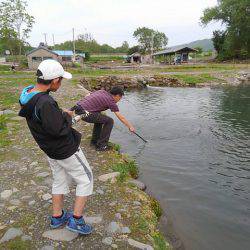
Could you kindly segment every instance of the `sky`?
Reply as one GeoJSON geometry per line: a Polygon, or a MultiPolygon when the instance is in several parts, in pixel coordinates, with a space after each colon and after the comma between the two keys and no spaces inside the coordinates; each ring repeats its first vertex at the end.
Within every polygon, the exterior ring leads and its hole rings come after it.
{"type": "Polygon", "coordinates": [[[222,28],[219,23],[212,23],[205,27],[200,26],[200,19],[203,9],[216,5],[217,0],[45,0],[41,1],[37,0],[27,0],[28,6],[28,12],[35,17],[35,23],[28,39],[28,42],[35,47],[45,40],[44,33],[46,33],[47,43],[53,45],[52,33],[54,35],[55,43],[60,43],[67,40],[72,40],[72,28],[75,28],[75,37],[80,34],[85,33],[91,33],[94,39],[102,44],[106,43],[115,47],[120,46],[125,39],[131,46],[136,45],[136,41],[133,37],[133,32],[139,27],[145,26],[165,33],[169,39],[168,46],[172,46],[193,41],[212,37],[213,30],[222,28]]]}

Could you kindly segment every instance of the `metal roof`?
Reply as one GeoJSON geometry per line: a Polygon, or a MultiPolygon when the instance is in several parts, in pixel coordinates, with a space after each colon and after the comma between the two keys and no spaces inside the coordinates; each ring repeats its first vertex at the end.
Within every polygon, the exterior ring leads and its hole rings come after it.
{"type": "Polygon", "coordinates": [[[73,56],[73,51],[69,50],[53,50],[53,52],[60,56],[73,56]]]}
{"type": "Polygon", "coordinates": [[[190,52],[194,52],[198,51],[194,49],[186,46],[178,45],[180,46],[175,46],[167,48],[164,50],[154,53],[153,56],[167,54],[172,54],[182,50],[188,50],[190,52]]]}
{"type": "Polygon", "coordinates": [[[142,55],[138,52],[134,52],[133,54],[127,56],[130,57],[140,57],[142,55]]]}

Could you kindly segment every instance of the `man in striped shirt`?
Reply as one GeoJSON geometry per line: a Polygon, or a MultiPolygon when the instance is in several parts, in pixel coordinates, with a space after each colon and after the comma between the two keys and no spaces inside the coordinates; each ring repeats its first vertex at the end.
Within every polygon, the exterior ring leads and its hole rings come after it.
{"type": "Polygon", "coordinates": [[[104,90],[100,90],[93,92],[77,103],[77,107],[86,111],[90,113],[87,117],[83,118],[83,120],[89,123],[94,123],[93,134],[92,133],[91,145],[94,145],[98,151],[106,151],[110,149],[108,143],[113,126],[114,122],[112,118],[108,116],[100,113],[103,111],[110,109],[124,125],[128,127],[129,131],[134,132],[135,130],[131,123],[119,112],[119,109],[117,104],[121,99],[124,94],[123,89],[119,87],[115,86],[109,92],[104,90]]]}

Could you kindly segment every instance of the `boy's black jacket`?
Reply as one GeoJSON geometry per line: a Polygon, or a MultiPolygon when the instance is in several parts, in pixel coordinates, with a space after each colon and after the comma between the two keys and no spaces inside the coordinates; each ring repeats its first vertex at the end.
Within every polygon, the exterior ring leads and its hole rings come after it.
{"type": "Polygon", "coordinates": [[[59,109],[58,105],[54,99],[50,96],[48,92],[43,92],[37,94],[30,99],[25,105],[21,105],[21,109],[19,113],[20,116],[25,117],[30,130],[35,140],[39,146],[50,158],[60,160],[65,159],[73,155],[77,150],[80,144],[81,138],[81,134],[75,130],[71,127],[72,123],[72,118],[66,113],[59,109]]]}

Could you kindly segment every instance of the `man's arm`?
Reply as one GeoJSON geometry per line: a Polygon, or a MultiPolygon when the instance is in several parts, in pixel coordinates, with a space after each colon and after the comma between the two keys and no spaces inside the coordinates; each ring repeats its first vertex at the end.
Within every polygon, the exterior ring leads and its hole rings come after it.
{"type": "Polygon", "coordinates": [[[135,132],[135,129],[130,122],[126,120],[126,118],[119,112],[114,112],[117,117],[124,125],[128,127],[128,128],[131,132],[135,132]]]}

